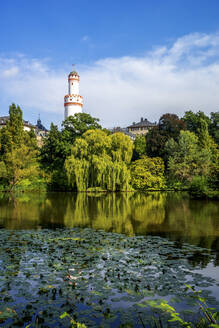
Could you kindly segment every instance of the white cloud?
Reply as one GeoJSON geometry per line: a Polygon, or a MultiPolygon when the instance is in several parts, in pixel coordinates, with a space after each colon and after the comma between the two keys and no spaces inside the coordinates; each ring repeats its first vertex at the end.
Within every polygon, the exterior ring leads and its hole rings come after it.
{"type": "MultiPolygon", "coordinates": [[[[212,111],[217,111],[219,107],[219,34],[200,34],[196,33],[184,36],[175,41],[170,47],[164,46],[158,48],[141,58],[135,57],[107,58],[97,61],[91,65],[78,67],[81,78],[81,93],[84,97],[84,109],[93,116],[99,117],[104,126],[125,126],[146,116],[150,121],[158,120],[163,113],[170,112],[183,115],[184,111],[190,109],[195,110],[203,110],[208,114],[212,111]]],[[[51,69],[47,61],[26,58],[25,56],[17,56],[11,59],[0,58],[0,98],[9,104],[14,101],[27,111],[32,110],[47,112],[51,117],[57,114],[57,118],[61,120],[63,116],[63,97],[67,90],[67,71],[51,69]]]]}
{"type": "MultiPolygon", "coordinates": [[[[47,61],[27,58],[26,57],[16,56],[15,58],[11,59],[0,58],[0,98],[5,104],[9,105],[13,102],[20,105],[22,109],[26,112],[25,115],[30,117],[35,111],[36,115],[33,119],[36,120],[39,112],[55,113],[60,114],[59,119],[63,118],[63,99],[66,87],[65,82],[65,72],[55,71],[49,68],[47,61]],[[28,110],[32,114],[28,115],[28,110]]],[[[1,112],[2,115],[8,113],[4,112],[1,112]]],[[[4,107],[1,104],[1,109],[4,107]]]]}
{"type": "Polygon", "coordinates": [[[19,71],[19,68],[17,66],[13,66],[8,69],[6,69],[2,72],[3,76],[4,77],[9,78],[13,77],[17,75],[19,71]]]}

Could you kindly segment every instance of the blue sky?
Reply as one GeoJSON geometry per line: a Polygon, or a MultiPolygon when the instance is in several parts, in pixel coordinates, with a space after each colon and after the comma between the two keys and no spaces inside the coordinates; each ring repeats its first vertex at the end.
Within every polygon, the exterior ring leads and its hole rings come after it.
{"type": "Polygon", "coordinates": [[[189,108],[196,110],[203,110],[208,113],[219,109],[219,99],[216,91],[218,87],[219,32],[219,0],[159,0],[155,1],[139,0],[134,1],[126,0],[78,0],[40,0],[36,1],[24,0],[0,1],[0,115],[7,114],[8,106],[12,101],[18,103],[23,110],[25,119],[35,122],[39,113],[48,127],[51,121],[59,125],[63,118],[63,97],[67,90],[66,76],[71,69],[71,64],[75,63],[81,77],[81,93],[85,99],[85,111],[100,118],[104,126],[125,125],[138,120],[142,116],[156,121],[163,112],[175,112],[181,115],[189,108]],[[202,90],[207,90],[204,98],[202,90]]]}

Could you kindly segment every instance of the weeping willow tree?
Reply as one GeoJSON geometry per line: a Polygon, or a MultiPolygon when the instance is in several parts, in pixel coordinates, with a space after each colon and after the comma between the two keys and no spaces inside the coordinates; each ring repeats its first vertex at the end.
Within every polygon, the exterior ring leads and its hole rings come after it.
{"type": "Polygon", "coordinates": [[[67,158],[65,162],[65,168],[67,175],[69,184],[70,184],[74,189],[76,186],[77,190],[83,191],[88,189],[89,184],[89,177],[90,165],[88,155],[88,144],[85,139],[80,138],[76,139],[74,147],[72,149],[72,155],[67,158]]]}
{"type": "Polygon", "coordinates": [[[84,133],[82,137],[77,139],[72,149],[71,155],[65,160],[65,168],[68,178],[69,184],[78,191],[84,191],[90,188],[96,188],[113,191],[118,190],[128,190],[130,187],[130,171],[128,167],[132,157],[133,146],[130,139],[122,133],[118,133],[111,135],[107,135],[103,130],[89,130],[84,133]]]}

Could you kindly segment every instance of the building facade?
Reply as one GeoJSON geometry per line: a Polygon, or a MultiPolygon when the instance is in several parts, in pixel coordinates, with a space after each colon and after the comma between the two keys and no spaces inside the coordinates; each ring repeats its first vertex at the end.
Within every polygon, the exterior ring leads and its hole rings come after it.
{"type": "MultiPolygon", "coordinates": [[[[28,132],[32,130],[35,132],[37,139],[37,140],[39,144],[42,140],[44,136],[45,137],[47,136],[49,131],[45,128],[41,122],[40,118],[39,118],[36,125],[31,124],[29,121],[23,120],[23,123],[24,131],[26,131],[28,132]]],[[[0,117],[0,128],[4,127],[6,126],[6,122],[9,120],[9,116],[2,116],[4,117],[0,117]]]]}
{"type": "MultiPolygon", "coordinates": [[[[31,131],[32,128],[35,132],[36,126],[32,124],[28,121],[23,120],[23,124],[25,132],[26,131],[31,131]]],[[[1,117],[0,118],[0,128],[4,127],[5,125],[6,127],[6,123],[9,119],[9,116],[3,116],[1,117]]]]}
{"type": "Polygon", "coordinates": [[[121,132],[130,137],[130,139],[134,141],[136,139],[136,135],[129,132],[128,129],[128,128],[127,128],[116,127],[112,128],[107,129],[112,133],[114,133],[121,132]]]}
{"type": "Polygon", "coordinates": [[[64,117],[65,119],[77,113],[81,113],[83,108],[83,98],[79,93],[79,89],[80,77],[76,71],[72,71],[68,76],[68,94],[64,96],[64,117]]]}
{"type": "Polygon", "coordinates": [[[156,123],[152,123],[150,122],[145,118],[146,119],[141,118],[140,122],[136,123],[135,122],[131,125],[127,127],[129,133],[136,135],[144,135],[148,133],[148,132],[152,127],[156,126],[156,123]]]}

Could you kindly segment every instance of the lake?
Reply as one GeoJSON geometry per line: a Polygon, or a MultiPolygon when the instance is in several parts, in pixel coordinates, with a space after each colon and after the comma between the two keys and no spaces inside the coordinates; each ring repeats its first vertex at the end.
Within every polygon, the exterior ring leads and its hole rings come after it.
{"type": "MultiPolygon", "coordinates": [[[[196,290],[201,290],[208,304],[218,309],[219,293],[219,203],[215,201],[191,200],[186,193],[172,192],[155,192],[147,194],[139,193],[44,193],[40,194],[34,193],[14,195],[0,194],[0,238],[1,242],[0,261],[0,326],[5,327],[65,327],[69,327],[69,317],[59,318],[66,311],[76,320],[84,323],[89,327],[143,327],[142,321],[146,327],[155,327],[149,322],[156,320],[163,320],[163,327],[167,323],[168,317],[159,307],[161,298],[166,300],[188,320],[197,320],[197,302],[193,291],[187,288],[186,284],[191,286],[196,290]],[[155,306],[151,301],[157,302],[155,306]]],[[[176,323],[168,323],[168,327],[177,327],[176,323]]]]}

